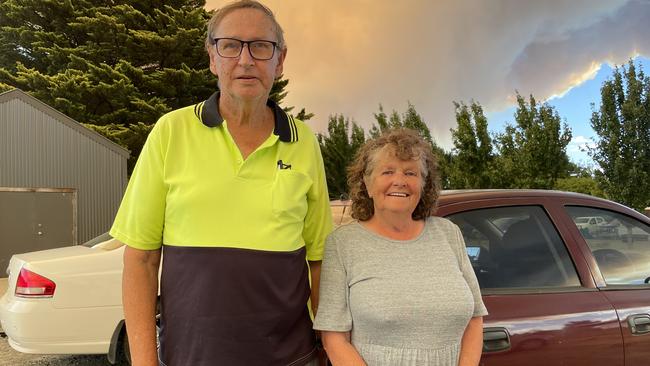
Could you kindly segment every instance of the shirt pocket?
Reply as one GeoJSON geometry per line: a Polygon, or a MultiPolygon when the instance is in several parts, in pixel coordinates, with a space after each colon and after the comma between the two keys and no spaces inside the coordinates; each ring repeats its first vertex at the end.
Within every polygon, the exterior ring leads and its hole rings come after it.
{"type": "Polygon", "coordinates": [[[307,201],[307,194],[313,183],[310,177],[303,173],[286,169],[277,171],[276,177],[272,189],[272,210],[275,215],[290,222],[303,221],[306,215],[308,206],[307,201]]]}

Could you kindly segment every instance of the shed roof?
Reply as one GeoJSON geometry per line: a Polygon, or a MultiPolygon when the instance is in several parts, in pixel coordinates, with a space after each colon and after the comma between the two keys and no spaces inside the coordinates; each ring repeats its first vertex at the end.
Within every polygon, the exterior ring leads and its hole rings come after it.
{"type": "Polygon", "coordinates": [[[59,122],[102,145],[127,159],[128,159],[130,154],[128,150],[110,140],[98,133],[85,127],[80,123],[76,121],[52,107],[34,97],[33,97],[19,89],[14,89],[0,94],[0,103],[4,103],[14,99],[18,99],[30,105],[40,111],[48,115],[59,122]]]}

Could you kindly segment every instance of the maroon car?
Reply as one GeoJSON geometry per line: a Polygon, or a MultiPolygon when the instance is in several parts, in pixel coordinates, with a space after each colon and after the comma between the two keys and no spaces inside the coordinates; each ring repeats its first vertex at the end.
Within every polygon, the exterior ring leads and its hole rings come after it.
{"type": "Polygon", "coordinates": [[[650,219],[622,205],[586,195],[562,192],[534,190],[443,191],[436,214],[448,218],[461,227],[469,256],[482,290],[483,298],[490,314],[484,318],[484,344],[481,365],[510,365],[545,366],[558,365],[585,366],[602,365],[613,366],[650,365],[650,219]]]}

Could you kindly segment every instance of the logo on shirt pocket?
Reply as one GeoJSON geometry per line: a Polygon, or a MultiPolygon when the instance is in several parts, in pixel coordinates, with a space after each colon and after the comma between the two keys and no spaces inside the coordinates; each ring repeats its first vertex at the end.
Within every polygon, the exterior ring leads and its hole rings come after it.
{"type": "Polygon", "coordinates": [[[272,198],[272,209],[274,214],[292,221],[300,221],[304,220],[307,210],[307,194],[313,182],[310,177],[300,172],[289,169],[279,169],[276,173],[276,178],[273,185],[272,198]]]}

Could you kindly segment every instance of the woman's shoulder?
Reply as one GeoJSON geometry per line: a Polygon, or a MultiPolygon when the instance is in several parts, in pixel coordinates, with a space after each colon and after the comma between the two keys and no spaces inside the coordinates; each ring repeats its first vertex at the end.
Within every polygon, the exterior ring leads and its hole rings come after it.
{"type": "Polygon", "coordinates": [[[435,226],[447,228],[452,229],[454,229],[458,226],[455,224],[450,220],[446,218],[437,216],[431,216],[426,219],[426,225],[429,226],[435,226]]]}
{"type": "Polygon", "coordinates": [[[447,218],[435,216],[431,216],[426,219],[425,226],[427,230],[431,231],[440,232],[447,236],[456,236],[459,231],[459,229],[457,225],[447,218]]]}
{"type": "Polygon", "coordinates": [[[360,226],[360,225],[356,220],[351,222],[341,225],[335,228],[328,236],[335,240],[342,239],[346,239],[352,236],[356,236],[361,235],[364,231],[360,226]]]}

